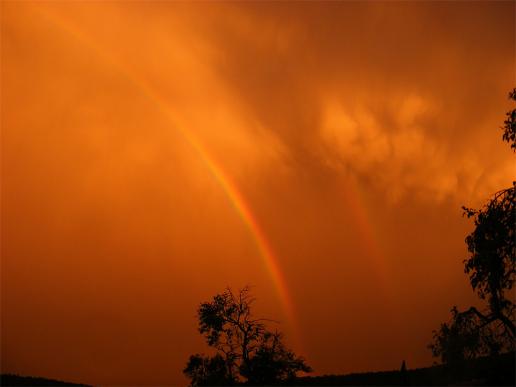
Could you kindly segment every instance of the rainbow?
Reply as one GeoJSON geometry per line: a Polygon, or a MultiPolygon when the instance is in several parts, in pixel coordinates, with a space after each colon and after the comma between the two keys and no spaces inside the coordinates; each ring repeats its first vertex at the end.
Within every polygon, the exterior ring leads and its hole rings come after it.
{"type": "MultiPolygon", "coordinates": [[[[183,127],[175,124],[173,113],[167,104],[149,85],[146,81],[101,49],[76,27],[67,20],[53,13],[42,7],[38,6],[37,10],[49,21],[72,36],[78,41],[89,48],[115,68],[151,101],[153,102],[194,150],[215,180],[222,189],[251,235],[260,256],[271,278],[292,332],[296,332],[294,324],[295,318],[294,305],[288,290],[287,282],[282,272],[279,261],[251,209],[239,189],[215,159],[197,137],[183,127]]],[[[299,337],[294,339],[299,342],[299,337]]]]}
{"type": "MultiPolygon", "coordinates": [[[[265,235],[245,199],[238,188],[215,160],[202,145],[199,140],[186,130],[178,126],[178,129],[187,141],[195,150],[203,162],[225,193],[234,208],[251,234],[260,255],[273,282],[287,317],[291,325],[295,320],[294,307],[288,289],[287,283],[284,277],[277,258],[265,235]]],[[[163,105],[163,110],[168,116],[171,112],[163,105]]],[[[157,98],[152,98],[158,103],[162,106],[161,100],[157,98]]],[[[149,89],[147,95],[151,96],[149,89]]]]}
{"type": "MultiPolygon", "coordinates": [[[[296,315],[294,306],[287,283],[276,255],[252,210],[239,189],[202,142],[193,133],[177,123],[174,113],[160,95],[155,92],[147,82],[100,48],[79,29],[67,20],[49,11],[36,3],[33,7],[37,7],[37,11],[50,22],[65,31],[105,60],[122,74],[156,106],[196,153],[227,197],[249,232],[270,277],[282,307],[292,335],[291,339],[299,349],[303,347],[296,322],[296,315]]],[[[373,214],[369,214],[362,190],[358,181],[352,178],[347,179],[343,189],[354,219],[364,243],[365,255],[370,257],[376,279],[384,291],[382,295],[384,302],[390,302],[396,295],[392,294],[393,288],[385,258],[372,225],[373,214]]]]}
{"type": "Polygon", "coordinates": [[[373,265],[373,270],[372,274],[376,277],[375,279],[379,284],[382,291],[381,295],[384,301],[391,304],[396,296],[393,292],[395,288],[392,283],[392,276],[383,252],[382,248],[378,242],[379,238],[373,226],[373,215],[371,214],[365,199],[366,195],[357,179],[353,176],[347,176],[345,189],[346,197],[350,204],[348,207],[351,210],[353,218],[363,242],[364,252],[373,265]]]}

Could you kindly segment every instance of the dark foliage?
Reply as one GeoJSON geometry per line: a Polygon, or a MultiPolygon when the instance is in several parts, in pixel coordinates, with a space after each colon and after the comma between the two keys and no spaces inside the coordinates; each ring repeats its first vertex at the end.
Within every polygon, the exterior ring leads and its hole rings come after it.
{"type": "MultiPolygon", "coordinates": [[[[487,303],[485,309],[481,311],[474,307],[462,312],[453,307],[451,321],[441,324],[440,330],[434,331],[433,342],[429,347],[435,357],[440,357],[442,361],[457,372],[461,372],[464,362],[482,356],[491,355],[514,350],[515,320],[515,309],[513,288],[516,272],[516,212],[515,208],[516,194],[516,181],[512,187],[499,191],[480,210],[463,207],[464,215],[474,220],[474,231],[465,238],[470,256],[464,262],[464,269],[469,278],[472,287],[479,297],[487,303]]],[[[510,143],[512,149],[516,151],[516,109],[507,113],[504,128],[503,140],[510,143]]],[[[511,100],[516,101],[516,88],[508,94],[511,100]]]]}
{"type": "Polygon", "coordinates": [[[186,376],[190,378],[192,386],[218,386],[233,385],[237,382],[230,374],[224,358],[218,354],[212,357],[197,354],[191,356],[184,370],[183,371],[186,376]]]}
{"type": "Polygon", "coordinates": [[[473,308],[463,312],[459,312],[457,308],[453,307],[451,312],[452,317],[450,322],[441,324],[440,330],[434,332],[434,341],[430,346],[434,357],[439,357],[442,361],[453,369],[460,370],[466,362],[481,356],[494,355],[502,352],[511,350],[511,341],[503,337],[503,333],[496,324],[485,323],[484,318],[486,318],[473,308]]]}
{"type": "Polygon", "coordinates": [[[257,385],[262,385],[271,384],[286,380],[292,379],[296,376],[297,372],[310,372],[310,368],[305,363],[303,359],[298,357],[284,346],[281,333],[275,331],[274,333],[265,331],[259,339],[259,343],[254,354],[248,361],[243,363],[240,370],[242,376],[247,378],[248,384],[257,385]]]}
{"type": "Polygon", "coordinates": [[[251,307],[254,300],[251,295],[247,286],[236,294],[229,289],[213,297],[211,302],[202,303],[198,309],[199,331],[205,338],[208,345],[216,350],[217,354],[212,357],[201,355],[192,356],[183,372],[191,379],[191,384],[195,386],[208,385],[228,385],[244,383],[254,385],[277,384],[295,377],[298,372],[311,372],[303,359],[286,348],[282,340],[282,335],[278,332],[270,332],[264,323],[271,320],[253,318],[251,307]]]}
{"type": "MultiPolygon", "coordinates": [[[[507,118],[504,122],[503,130],[504,130],[503,136],[503,140],[509,143],[514,152],[516,149],[516,108],[506,113],[507,118]]],[[[509,99],[510,99],[516,102],[516,87],[509,94],[509,99]]]]}
{"type": "Polygon", "coordinates": [[[513,337],[515,332],[514,321],[514,304],[511,292],[515,280],[516,264],[515,217],[516,183],[513,181],[513,186],[495,194],[485,207],[479,210],[464,208],[467,216],[474,219],[475,229],[466,239],[468,250],[471,254],[469,259],[465,260],[465,271],[469,276],[471,285],[481,299],[487,299],[489,310],[489,316],[485,316],[484,323],[491,319],[500,321],[513,337]]]}

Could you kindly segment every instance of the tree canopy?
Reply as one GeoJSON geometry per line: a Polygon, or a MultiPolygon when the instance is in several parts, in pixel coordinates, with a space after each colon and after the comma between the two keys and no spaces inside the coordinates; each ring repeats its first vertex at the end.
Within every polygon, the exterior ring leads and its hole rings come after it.
{"type": "MultiPolygon", "coordinates": [[[[503,136],[503,140],[509,143],[513,151],[516,151],[516,108],[506,113],[506,120],[504,121],[504,125],[502,129],[504,130],[503,136]]],[[[516,87],[509,94],[509,99],[516,102],[516,87]]]]}
{"type": "MultiPolygon", "coordinates": [[[[512,186],[495,193],[481,209],[474,209],[463,207],[464,215],[473,219],[475,228],[465,239],[468,248],[469,256],[464,262],[464,271],[468,276],[473,289],[486,304],[483,311],[473,307],[461,312],[453,306],[451,322],[441,324],[440,330],[434,331],[434,339],[430,346],[434,357],[440,357],[443,362],[450,365],[456,365],[465,360],[480,356],[514,350],[515,320],[515,309],[513,289],[516,272],[516,249],[515,230],[516,212],[515,208],[516,194],[516,181],[512,186]]],[[[504,123],[502,139],[509,143],[512,150],[516,152],[516,108],[507,113],[507,118],[504,123]]],[[[509,93],[509,98],[516,103],[516,88],[509,93]]]]}
{"type": "Polygon", "coordinates": [[[229,288],[220,294],[215,295],[210,302],[201,303],[197,313],[199,321],[199,331],[204,337],[208,345],[216,350],[216,354],[212,357],[198,354],[191,356],[183,372],[189,377],[193,386],[214,385],[233,385],[243,383],[251,385],[270,385],[294,378],[298,372],[310,372],[311,368],[306,364],[304,359],[296,355],[284,345],[282,333],[275,331],[270,331],[265,324],[271,320],[253,317],[251,310],[254,299],[250,293],[249,287],[245,287],[236,294],[229,288]]]}

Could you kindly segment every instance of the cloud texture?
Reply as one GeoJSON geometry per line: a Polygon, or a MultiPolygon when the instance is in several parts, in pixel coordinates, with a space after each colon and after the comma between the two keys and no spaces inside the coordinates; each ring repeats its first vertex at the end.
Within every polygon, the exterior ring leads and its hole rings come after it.
{"type": "Polygon", "coordinates": [[[182,368],[190,353],[206,351],[194,325],[196,305],[229,285],[237,288],[247,283],[255,285],[258,313],[284,320],[284,311],[251,235],[207,163],[207,157],[218,164],[246,200],[274,250],[290,289],[297,320],[283,322],[280,328],[319,374],[398,368],[404,358],[411,368],[431,364],[428,341],[453,304],[469,305],[474,299],[461,268],[466,251],[463,241],[471,226],[461,215],[460,205],[478,206],[494,191],[509,185],[514,178],[514,161],[499,128],[509,107],[507,92],[515,85],[514,3],[383,2],[227,3],[109,2],[2,2],[2,12],[2,220],[2,371],[45,376],[97,384],[183,384],[182,368]]]}

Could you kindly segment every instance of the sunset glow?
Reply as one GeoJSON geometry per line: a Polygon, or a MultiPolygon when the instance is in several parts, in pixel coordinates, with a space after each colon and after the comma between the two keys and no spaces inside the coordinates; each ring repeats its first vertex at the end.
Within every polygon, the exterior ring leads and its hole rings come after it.
{"type": "Polygon", "coordinates": [[[510,104],[506,95],[516,84],[515,2],[90,2],[2,1],[1,10],[1,371],[103,385],[185,385],[183,370],[190,353],[210,353],[199,336],[195,314],[199,304],[227,287],[238,289],[250,284],[256,299],[256,314],[268,318],[285,334],[286,343],[309,362],[316,376],[398,368],[404,359],[411,368],[432,365],[428,347],[434,329],[447,318],[451,305],[465,306],[478,302],[464,274],[463,261],[467,254],[464,239],[473,226],[462,214],[461,205],[480,206],[492,193],[511,184],[516,172],[512,153],[502,141],[500,128],[510,104]]]}

